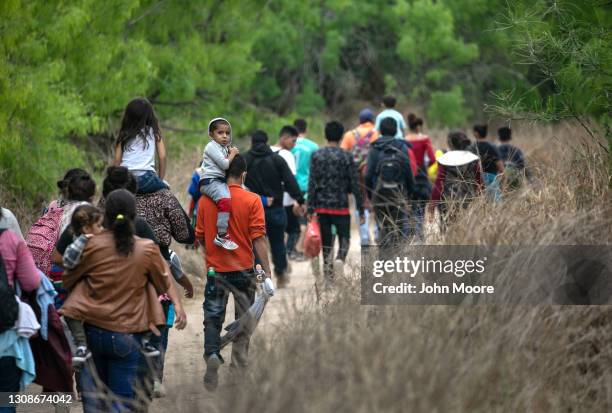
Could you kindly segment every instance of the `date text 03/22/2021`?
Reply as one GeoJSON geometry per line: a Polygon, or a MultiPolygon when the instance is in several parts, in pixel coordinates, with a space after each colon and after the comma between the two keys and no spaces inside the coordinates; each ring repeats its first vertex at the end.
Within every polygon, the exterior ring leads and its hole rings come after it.
{"type": "Polygon", "coordinates": [[[373,284],[373,292],[377,294],[494,294],[495,290],[494,286],[488,285],[472,285],[465,283],[452,283],[452,285],[440,285],[436,283],[431,284],[421,283],[420,286],[410,283],[403,282],[395,285],[385,285],[379,282],[373,284]]]}

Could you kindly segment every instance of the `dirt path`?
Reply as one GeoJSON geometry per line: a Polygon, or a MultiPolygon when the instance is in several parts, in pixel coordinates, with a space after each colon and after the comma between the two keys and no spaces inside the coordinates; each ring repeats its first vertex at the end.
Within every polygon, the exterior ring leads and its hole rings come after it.
{"type": "MultiPolygon", "coordinates": [[[[205,390],[201,382],[206,368],[202,357],[203,351],[203,282],[198,279],[197,295],[191,300],[184,301],[188,319],[188,327],[182,331],[171,330],[165,367],[164,380],[167,396],[154,401],[150,409],[152,413],[167,412],[180,406],[180,411],[200,411],[204,408],[211,412],[218,411],[214,394],[205,390]]],[[[315,281],[310,262],[291,262],[292,270],[289,285],[285,288],[278,290],[267,306],[262,319],[254,334],[253,340],[264,339],[267,330],[274,329],[279,320],[287,316],[288,312],[299,310],[300,304],[315,297],[315,281]]],[[[358,234],[355,227],[351,236],[351,243],[348,261],[358,262],[360,249],[358,234]]],[[[220,379],[220,387],[224,385],[231,350],[229,346],[222,351],[223,358],[228,361],[219,371],[220,379]]],[[[233,320],[233,303],[231,299],[227,314],[226,324],[233,320]]],[[[200,268],[204,265],[200,262],[200,268]]]]}

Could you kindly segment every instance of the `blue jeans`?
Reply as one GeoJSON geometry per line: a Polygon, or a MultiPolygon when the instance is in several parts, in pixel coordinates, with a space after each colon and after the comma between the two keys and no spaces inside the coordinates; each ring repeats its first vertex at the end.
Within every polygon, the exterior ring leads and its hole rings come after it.
{"type": "Polygon", "coordinates": [[[148,171],[141,175],[135,176],[138,185],[137,192],[139,194],[146,194],[153,193],[159,190],[164,189],[168,189],[168,187],[164,181],[160,179],[158,175],[153,171],[148,171]]]}
{"type": "MultiPolygon", "coordinates": [[[[0,371],[2,372],[0,375],[0,392],[18,393],[20,389],[21,370],[17,367],[15,357],[0,357],[0,371]]],[[[12,413],[16,412],[16,407],[0,407],[0,413],[12,413]]]]}
{"type": "Polygon", "coordinates": [[[284,237],[287,224],[287,218],[285,209],[282,207],[272,207],[270,208],[265,208],[266,230],[271,249],[272,259],[274,266],[274,272],[276,276],[283,276],[288,266],[287,261],[285,241],[284,237]]]}
{"type": "MultiPolygon", "coordinates": [[[[253,304],[255,295],[255,279],[253,270],[218,273],[215,280],[217,293],[213,296],[205,295],[205,300],[203,304],[204,316],[204,338],[205,358],[215,353],[220,356],[220,336],[225,319],[226,309],[230,293],[234,294],[235,319],[240,318],[249,308],[253,304]]],[[[245,334],[239,334],[232,344],[232,363],[239,367],[246,367],[250,337],[245,334]]],[[[207,287],[204,291],[210,291],[207,287]]]]}
{"type": "Polygon", "coordinates": [[[497,174],[485,172],[484,174],[484,178],[487,196],[491,198],[496,202],[501,201],[501,193],[500,182],[497,174]]]}
{"type": "Polygon", "coordinates": [[[135,386],[137,382],[137,370],[142,357],[140,350],[141,334],[133,334],[113,332],[86,324],[87,342],[92,354],[92,362],[88,363],[82,372],[81,376],[83,395],[83,406],[85,412],[107,411],[111,412],[132,411],[135,397],[135,386]],[[109,389],[114,397],[111,401],[100,392],[109,389]],[[97,386],[96,377],[101,383],[97,386]],[[92,367],[96,368],[92,372],[92,367]]]}
{"type": "MultiPolygon", "coordinates": [[[[369,212],[366,208],[364,211],[365,223],[359,225],[359,231],[361,244],[362,246],[366,245],[366,246],[371,244],[371,240],[369,228],[369,212]]],[[[359,213],[356,209],[355,214],[358,223],[359,221],[359,213]]]]}

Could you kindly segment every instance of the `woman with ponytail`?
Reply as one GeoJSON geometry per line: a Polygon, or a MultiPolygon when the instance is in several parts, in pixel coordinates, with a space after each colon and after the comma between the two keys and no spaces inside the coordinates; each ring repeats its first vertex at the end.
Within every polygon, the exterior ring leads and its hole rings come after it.
{"type": "Polygon", "coordinates": [[[153,241],[134,237],[134,220],[136,216],[136,199],[128,190],[120,189],[112,192],[106,198],[104,222],[104,231],[89,240],[83,252],[81,262],[73,269],[64,274],[63,280],[65,287],[71,289],[71,293],[61,310],[62,314],[84,322],[88,344],[93,355],[92,362],[83,370],[82,380],[84,411],[104,411],[133,410],[138,368],[142,357],[140,346],[143,336],[152,326],[163,325],[167,322],[157,296],[166,292],[175,306],[175,325],[179,330],[186,326],[186,316],[176,289],[171,281],[169,269],[158,248],[153,241]],[[112,394],[102,395],[106,387],[112,394]],[[100,380],[104,386],[100,388],[100,380]]]}

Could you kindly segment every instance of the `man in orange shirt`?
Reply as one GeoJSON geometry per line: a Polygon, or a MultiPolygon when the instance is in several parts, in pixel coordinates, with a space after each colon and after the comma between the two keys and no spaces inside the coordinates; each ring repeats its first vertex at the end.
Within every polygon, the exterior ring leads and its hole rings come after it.
{"type": "MultiPolygon", "coordinates": [[[[213,201],[205,196],[201,197],[198,206],[196,230],[196,236],[206,250],[206,267],[215,269],[216,273],[214,289],[207,283],[204,305],[204,315],[205,351],[204,356],[207,366],[204,383],[209,390],[216,389],[218,382],[217,371],[223,360],[220,354],[220,336],[230,292],[234,295],[236,320],[253,304],[255,292],[254,251],[268,277],[270,273],[266,236],[265,217],[263,206],[259,196],[246,190],[242,186],[246,177],[247,164],[243,156],[237,155],[232,161],[226,174],[232,201],[228,232],[232,240],[238,244],[238,249],[228,251],[215,245],[217,209],[213,201]]],[[[250,336],[241,334],[232,344],[231,368],[240,369],[246,367],[250,336]]]]}
{"type": "Polygon", "coordinates": [[[372,208],[365,189],[365,168],[370,144],[376,140],[379,136],[374,124],[375,116],[371,109],[365,108],[359,114],[359,121],[360,123],[358,127],[345,133],[342,139],[340,147],[345,150],[351,153],[358,169],[358,175],[362,198],[365,210],[365,222],[361,224],[359,229],[361,244],[363,246],[367,246],[371,244],[371,240],[369,228],[369,213],[372,208]]]}
{"type": "Polygon", "coordinates": [[[367,146],[378,138],[379,135],[374,123],[375,117],[373,112],[371,109],[365,108],[359,114],[359,120],[360,124],[354,129],[347,131],[344,135],[341,144],[341,148],[347,151],[352,151],[356,143],[361,140],[367,141],[367,146]]]}

